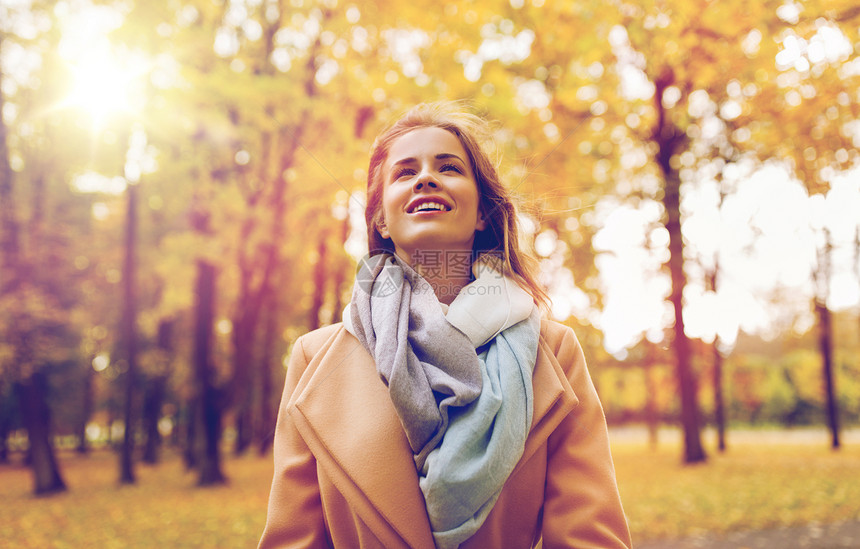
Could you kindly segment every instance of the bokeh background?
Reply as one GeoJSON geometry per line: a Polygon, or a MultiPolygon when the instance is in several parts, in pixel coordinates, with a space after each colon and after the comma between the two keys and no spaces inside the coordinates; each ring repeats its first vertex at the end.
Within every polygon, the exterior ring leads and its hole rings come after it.
{"type": "Polygon", "coordinates": [[[635,535],[644,538],[860,518],[860,506],[840,492],[848,478],[860,484],[860,471],[836,456],[856,456],[860,395],[860,8],[854,1],[625,0],[476,0],[467,2],[295,0],[1,0],[0,15],[0,472],[7,488],[0,509],[12,518],[0,532],[23,545],[61,544],[39,525],[81,506],[81,498],[107,498],[103,512],[67,519],[87,540],[89,515],[117,524],[106,540],[153,540],[154,531],[129,530],[127,513],[174,486],[231,484],[215,497],[181,489],[149,515],[158,524],[231,501],[250,501],[244,523],[210,517],[161,540],[171,546],[232,546],[236,539],[254,540],[264,517],[271,438],[290,344],[307,330],[337,321],[350,295],[356,261],[367,251],[363,214],[368,154],[377,131],[409,107],[421,101],[464,100],[494,123],[493,144],[504,181],[521,200],[521,227],[553,299],[552,317],[573,327],[583,345],[619,451],[619,475],[635,535]],[[820,497],[809,504],[807,485],[780,502],[753,499],[762,516],[740,511],[715,519],[721,507],[746,509],[727,495],[725,502],[636,499],[650,490],[633,484],[645,469],[668,490],[691,493],[716,476],[778,468],[774,455],[793,456],[770,485],[756,487],[740,476],[739,486],[767,493],[818,462],[833,484],[811,474],[820,497]],[[756,462],[732,462],[732,431],[756,462]],[[694,463],[701,478],[668,480],[694,463]],[[700,511],[687,527],[672,511],[700,511]]]}

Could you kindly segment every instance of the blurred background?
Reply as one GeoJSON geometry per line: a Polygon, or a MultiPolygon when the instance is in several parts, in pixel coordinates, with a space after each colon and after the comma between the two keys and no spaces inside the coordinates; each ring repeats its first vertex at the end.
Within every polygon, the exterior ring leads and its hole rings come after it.
{"type": "MultiPolygon", "coordinates": [[[[641,451],[668,443],[672,457],[665,467],[709,462],[731,445],[732,430],[804,428],[810,444],[828,451],[855,442],[860,406],[860,7],[854,1],[625,0],[611,1],[477,0],[465,2],[344,2],[336,0],[0,0],[0,474],[27,481],[12,495],[60,493],[70,486],[64,470],[84,471],[79,457],[110,449],[111,460],[95,467],[125,485],[157,472],[143,468],[174,456],[196,485],[222,485],[235,456],[262,455],[263,483],[240,533],[255,538],[264,515],[271,438],[290,345],[301,333],[338,320],[350,296],[355,263],[366,251],[364,209],[368,156],[374,136],[406,108],[423,101],[466,99],[493,123],[502,177],[522,202],[521,226],[553,299],[552,317],[573,327],[581,341],[615,436],[641,442],[641,451]]],[[[860,518],[856,504],[843,516],[860,518]]]]}

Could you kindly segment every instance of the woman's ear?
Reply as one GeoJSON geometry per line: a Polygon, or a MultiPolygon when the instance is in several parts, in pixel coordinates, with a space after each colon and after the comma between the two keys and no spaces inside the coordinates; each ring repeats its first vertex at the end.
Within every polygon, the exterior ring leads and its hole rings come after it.
{"type": "Polygon", "coordinates": [[[483,212],[482,212],[479,208],[477,217],[475,230],[478,231],[483,231],[486,227],[486,223],[483,212]]]}
{"type": "Polygon", "coordinates": [[[377,230],[382,238],[386,239],[390,239],[390,234],[385,223],[384,219],[380,219],[376,224],[377,230]]]}

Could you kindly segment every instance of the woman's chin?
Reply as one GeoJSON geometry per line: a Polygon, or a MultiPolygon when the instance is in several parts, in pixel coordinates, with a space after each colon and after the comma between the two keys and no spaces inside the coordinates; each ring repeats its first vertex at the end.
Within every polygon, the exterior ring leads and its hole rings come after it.
{"type": "Polygon", "coordinates": [[[437,235],[430,235],[410,241],[408,245],[403,246],[395,245],[395,253],[402,259],[410,263],[436,261],[441,264],[451,261],[461,261],[460,257],[465,258],[471,257],[473,241],[449,241],[437,235]]]}

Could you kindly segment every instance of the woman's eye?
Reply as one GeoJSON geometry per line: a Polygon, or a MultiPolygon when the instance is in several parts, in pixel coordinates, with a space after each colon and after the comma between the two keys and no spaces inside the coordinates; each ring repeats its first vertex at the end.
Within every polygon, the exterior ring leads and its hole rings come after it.
{"type": "Polygon", "coordinates": [[[410,168],[399,169],[395,174],[394,179],[396,180],[406,176],[410,176],[415,174],[414,170],[410,168]]]}
{"type": "Polygon", "coordinates": [[[452,170],[456,172],[457,173],[462,173],[461,169],[457,166],[453,164],[445,164],[439,170],[443,172],[452,170]]]}

